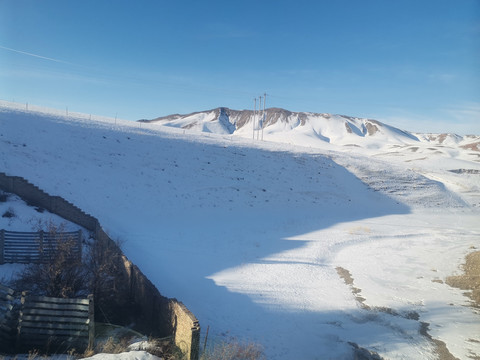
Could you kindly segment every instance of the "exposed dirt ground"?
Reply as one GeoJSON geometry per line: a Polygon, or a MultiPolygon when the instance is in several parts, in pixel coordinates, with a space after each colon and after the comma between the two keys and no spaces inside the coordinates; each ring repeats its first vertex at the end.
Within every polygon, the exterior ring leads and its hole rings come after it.
{"type": "MultiPolygon", "coordinates": [[[[413,320],[419,320],[419,314],[414,311],[410,312],[402,313],[390,308],[371,306],[365,304],[366,299],[361,296],[361,289],[354,286],[354,279],[349,270],[341,267],[336,268],[339,277],[343,279],[346,285],[350,286],[352,293],[362,309],[370,311],[377,311],[387,313],[393,316],[399,316],[413,320]]],[[[439,360],[459,360],[450,353],[445,343],[432,337],[428,332],[429,328],[429,324],[425,322],[419,322],[419,334],[428,338],[434,346],[439,360]]],[[[373,355],[378,356],[375,352],[373,355]]]]}
{"type": "MultiPolygon", "coordinates": [[[[480,310],[480,251],[474,251],[466,256],[465,264],[462,265],[463,274],[461,275],[447,277],[445,281],[449,286],[455,287],[464,290],[471,290],[465,293],[465,295],[472,299],[472,307],[480,310]]],[[[476,360],[480,360],[480,356],[474,354],[471,358],[476,360]]],[[[478,342],[477,338],[469,340],[478,342]]]]}
{"type": "Polygon", "coordinates": [[[472,306],[480,309],[480,251],[476,251],[467,255],[465,264],[462,267],[464,274],[456,276],[447,277],[446,282],[448,285],[464,290],[471,290],[471,292],[466,293],[466,296],[470,297],[473,302],[472,306]]]}

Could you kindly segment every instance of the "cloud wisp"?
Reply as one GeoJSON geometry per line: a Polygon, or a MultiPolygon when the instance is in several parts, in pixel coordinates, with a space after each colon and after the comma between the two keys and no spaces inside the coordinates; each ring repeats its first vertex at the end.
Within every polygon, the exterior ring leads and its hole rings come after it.
{"type": "Polygon", "coordinates": [[[69,64],[73,65],[72,63],[65,61],[53,58],[43,56],[36,54],[31,53],[15,49],[6,47],[0,45],[0,48],[6,50],[17,53],[33,57],[38,58],[45,60],[52,61],[58,63],[69,64]]]}

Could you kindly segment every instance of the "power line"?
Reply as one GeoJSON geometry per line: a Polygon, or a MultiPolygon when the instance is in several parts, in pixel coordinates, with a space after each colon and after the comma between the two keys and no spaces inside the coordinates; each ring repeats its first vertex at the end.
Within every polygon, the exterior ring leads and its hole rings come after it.
{"type": "Polygon", "coordinates": [[[259,102],[259,107],[258,111],[259,115],[259,120],[257,125],[256,120],[256,116],[257,118],[256,109],[256,102],[257,98],[254,98],[254,111],[252,129],[253,127],[253,140],[255,140],[255,132],[256,130],[256,134],[257,140],[263,140],[263,131],[266,120],[266,98],[267,94],[266,91],[263,95],[263,110],[262,107],[262,96],[258,96],[259,102]],[[261,134],[261,139],[260,136],[260,132],[261,134]]]}
{"type": "Polygon", "coordinates": [[[263,131],[266,120],[266,115],[265,111],[266,111],[265,107],[266,101],[266,97],[267,95],[265,91],[264,96],[264,100],[263,115],[261,131],[261,139],[263,142],[263,131]]]}
{"type": "Polygon", "coordinates": [[[253,134],[253,138],[251,139],[255,140],[255,130],[256,114],[256,102],[257,98],[255,96],[254,101],[254,106],[253,119],[252,126],[253,134]]]}

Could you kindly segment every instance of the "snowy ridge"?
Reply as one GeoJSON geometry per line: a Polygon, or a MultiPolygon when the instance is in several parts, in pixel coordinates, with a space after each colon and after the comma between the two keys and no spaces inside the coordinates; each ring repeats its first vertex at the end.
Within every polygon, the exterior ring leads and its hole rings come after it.
{"type": "MultiPolygon", "coordinates": [[[[278,108],[271,108],[266,110],[266,117],[264,123],[264,130],[270,134],[281,131],[291,131],[295,129],[302,133],[307,131],[324,141],[334,143],[345,137],[354,138],[354,136],[361,137],[377,136],[381,135],[387,139],[398,141],[404,138],[410,140],[418,140],[414,135],[387,125],[375,120],[357,118],[339,115],[293,112],[278,108]]],[[[253,130],[254,113],[250,110],[237,111],[226,108],[218,108],[213,110],[185,115],[176,114],[151,120],[141,120],[141,121],[189,129],[212,132],[209,124],[221,123],[223,125],[217,133],[244,134],[251,134],[253,130]]],[[[261,115],[256,114],[256,128],[261,115]]]]}
{"type": "MultiPolygon", "coordinates": [[[[461,359],[480,355],[480,316],[462,290],[449,287],[444,279],[460,271],[465,255],[479,246],[480,164],[471,149],[465,152],[446,139],[439,144],[371,120],[303,113],[278,112],[278,119],[265,128],[265,141],[251,141],[252,127],[248,128],[248,113],[228,110],[191,114],[191,119],[203,119],[189,128],[183,116],[171,117],[172,126],[108,119],[36,109],[32,111],[2,103],[0,109],[0,172],[24,177],[49,193],[61,196],[97,218],[113,238],[123,240],[125,253],[166,296],[179,298],[197,316],[203,329],[210,325],[209,342],[232,336],[264,344],[267,359],[353,359],[353,342],[388,359],[438,359],[436,344],[420,332],[428,322],[428,334],[445,345],[451,355],[461,359]],[[350,272],[353,285],[348,286],[338,273],[339,267],[350,272]],[[365,299],[360,307],[358,293],[365,299]]],[[[451,138],[458,143],[477,140],[451,138]]]]}
{"type": "MultiPolygon", "coordinates": [[[[268,108],[266,112],[266,117],[264,123],[264,134],[269,140],[278,141],[286,140],[299,144],[304,144],[305,138],[309,138],[308,145],[313,146],[320,141],[341,145],[352,145],[379,148],[389,144],[401,144],[428,143],[434,145],[445,145],[463,147],[475,151],[479,151],[480,136],[461,136],[453,134],[416,134],[402,130],[376,120],[339,115],[299,112],[291,112],[287,110],[278,108],[268,108]]],[[[232,110],[224,107],[211,110],[184,115],[177,114],[154,119],[140,121],[199,131],[212,132],[220,134],[233,134],[248,137],[252,137],[254,122],[254,114],[252,110],[232,110]]],[[[255,127],[259,127],[258,123],[260,116],[257,112],[255,127]]]]}

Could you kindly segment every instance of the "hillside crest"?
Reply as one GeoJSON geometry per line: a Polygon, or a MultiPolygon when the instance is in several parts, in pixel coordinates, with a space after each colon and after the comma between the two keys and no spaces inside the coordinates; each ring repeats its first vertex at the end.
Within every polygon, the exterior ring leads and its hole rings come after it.
{"type": "Polygon", "coordinates": [[[407,144],[423,142],[439,145],[455,145],[471,151],[480,151],[480,136],[471,135],[463,136],[448,133],[434,134],[427,134],[415,133],[400,129],[377,120],[336,114],[303,112],[295,112],[280,108],[267,108],[263,119],[263,113],[258,111],[254,114],[254,110],[235,110],[224,107],[219,107],[214,109],[186,114],[174,114],[149,120],[138,120],[141,122],[152,123],[194,131],[222,134],[224,135],[233,134],[245,137],[252,137],[255,131],[261,131],[263,123],[263,133],[269,140],[282,141],[288,138],[288,142],[292,142],[300,145],[305,143],[306,137],[309,144],[320,141],[342,145],[372,146],[374,142],[377,147],[387,144],[407,144]]]}

